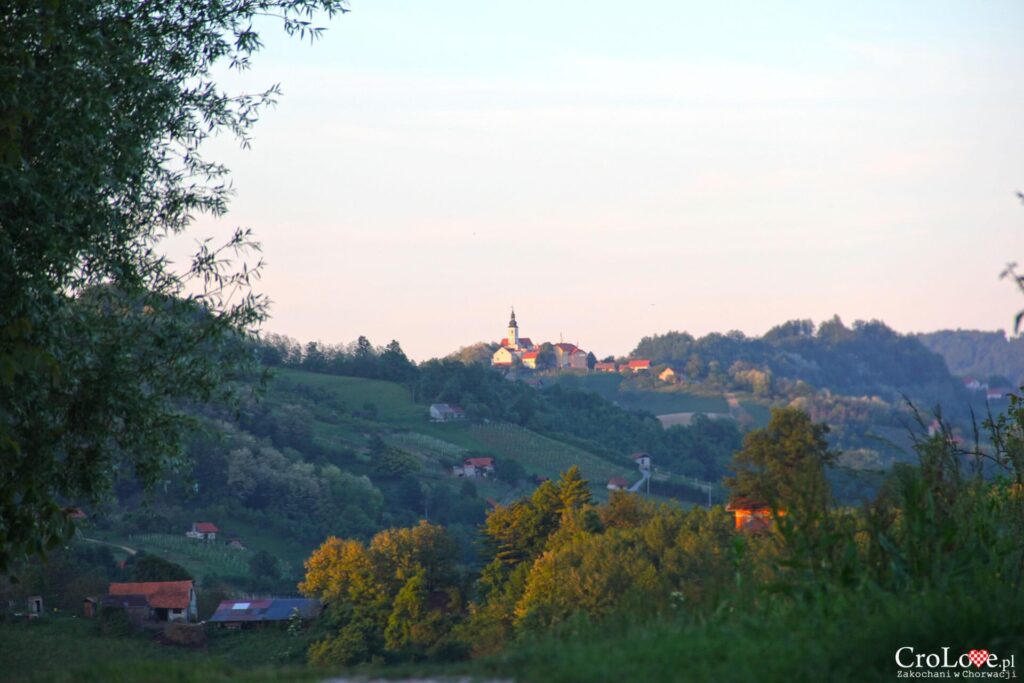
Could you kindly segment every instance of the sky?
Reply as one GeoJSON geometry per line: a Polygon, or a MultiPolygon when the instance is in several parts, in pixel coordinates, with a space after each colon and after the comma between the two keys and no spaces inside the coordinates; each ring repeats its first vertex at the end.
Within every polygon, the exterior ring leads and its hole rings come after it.
{"type": "Polygon", "coordinates": [[[1007,329],[1024,300],[999,274],[1007,261],[1024,260],[1024,207],[1014,193],[1024,189],[1024,2],[1010,1],[713,2],[491,1],[350,0],[351,13],[327,22],[324,38],[311,45],[264,26],[265,47],[246,74],[221,73],[228,90],[256,90],[279,82],[283,95],[253,128],[250,150],[225,136],[209,144],[205,154],[231,167],[235,194],[227,217],[199,217],[189,232],[166,247],[178,259],[195,240],[247,225],[262,243],[267,267],[258,288],[274,302],[265,329],[304,341],[348,342],[363,334],[379,345],[396,338],[416,361],[441,356],[476,341],[498,341],[514,304],[522,335],[541,341],[572,341],[600,356],[626,354],[646,335],[682,329],[696,335],[736,329],[755,336],[788,319],[880,319],[903,333],[952,328],[1007,329]]]}

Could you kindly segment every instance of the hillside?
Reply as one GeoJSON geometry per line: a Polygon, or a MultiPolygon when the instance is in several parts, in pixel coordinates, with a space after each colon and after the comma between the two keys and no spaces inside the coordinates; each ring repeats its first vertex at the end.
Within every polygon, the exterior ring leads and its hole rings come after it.
{"type": "Polygon", "coordinates": [[[916,336],[926,348],[943,356],[951,372],[959,376],[972,376],[992,386],[1009,386],[1014,389],[1024,382],[1024,337],[1020,336],[1009,338],[1001,331],[957,330],[937,331],[916,336]]]}

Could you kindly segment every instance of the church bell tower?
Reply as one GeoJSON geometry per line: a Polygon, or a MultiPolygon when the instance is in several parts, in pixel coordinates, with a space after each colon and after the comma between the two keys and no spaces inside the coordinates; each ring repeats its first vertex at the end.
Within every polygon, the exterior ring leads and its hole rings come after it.
{"type": "Polygon", "coordinates": [[[511,318],[508,324],[507,337],[507,344],[509,348],[517,349],[519,345],[518,326],[515,316],[514,309],[512,309],[511,318]]]}

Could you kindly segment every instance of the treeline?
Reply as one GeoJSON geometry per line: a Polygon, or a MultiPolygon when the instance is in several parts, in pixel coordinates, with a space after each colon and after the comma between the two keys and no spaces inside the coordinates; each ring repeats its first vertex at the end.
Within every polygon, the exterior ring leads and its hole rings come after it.
{"type": "Polygon", "coordinates": [[[858,396],[879,396],[890,402],[898,401],[903,394],[925,397],[930,401],[953,405],[966,402],[961,385],[951,376],[942,356],[926,347],[919,338],[898,334],[880,321],[858,321],[847,327],[837,316],[818,325],[809,320],[793,320],[775,327],[760,337],[748,337],[737,331],[724,334],[714,333],[698,338],[684,332],[673,332],[643,338],[632,353],[633,357],[649,358],[656,363],[669,363],[683,370],[688,379],[724,388],[752,390],[763,395],[795,396],[826,388],[835,393],[858,396]]]}
{"type": "MultiPolygon", "coordinates": [[[[482,531],[488,562],[477,575],[460,571],[444,529],[428,524],[380,533],[369,543],[331,538],[309,559],[302,591],[329,602],[327,633],[308,653],[312,663],[351,664],[363,661],[444,660],[492,653],[564,625],[601,623],[615,616],[637,623],[716,624],[718,644],[746,643],[745,624],[759,623],[758,634],[784,633],[790,615],[801,614],[830,623],[878,611],[881,625],[894,628],[907,617],[901,607],[909,600],[961,605],[973,604],[980,592],[1020,606],[1024,543],[1024,503],[1019,440],[1024,434],[1024,406],[1015,401],[1010,413],[987,425],[995,451],[985,454],[1006,464],[1005,476],[993,481],[978,477],[946,433],[917,442],[918,466],[896,466],[876,497],[860,508],[836,507],[826,472],[839,455],[827,445],[827,428],[795,409],[776,409],[767,428],[749,433],[734,462],[733,495],[764,502],[772,513],[738,533],[724,508],[682,510],[653,504],[633,494],[614,493],[608,503],[595,506],[586,483],[573,468],[557,482],[544,482],[530,498],[491,511],[482,531]]],[[[955,620],[928,624],[933,642],[941,642],[964,625],[955,620]]],[[[980,620],[968,630],[989,635],[1012,632],[1010,625],[980,620]]],[[[823,640],[807,647],[837,647],[823,640]]],[[[1020,648],[1002,639],[1000,649],[1020,648]]],[[[812,641],[826,637],[807,630],[812,641]]]]}
{"type": "Polygon", "coordinates": [[[398,342],[394,340],[384,347],[375,346],[364,336],[349,344],[330,345],[312,341],[304,345],[286,336],[271,334],[261,337],[255,344],[260,362],[267,367],[286,367],[323,373],[403,382],[415,380],[416,367],[407,357],[398,342]]]}
{"type": "Polygon", "coordinates": [[[916,336],[926,347],[944,357],[951,372],[963,376],[972,376],[994,388],[1017,388],[1024,380],[1024,337],[1020,336],[1009,338],[1001,331],[958,330],[937,331],[916,336]]]}

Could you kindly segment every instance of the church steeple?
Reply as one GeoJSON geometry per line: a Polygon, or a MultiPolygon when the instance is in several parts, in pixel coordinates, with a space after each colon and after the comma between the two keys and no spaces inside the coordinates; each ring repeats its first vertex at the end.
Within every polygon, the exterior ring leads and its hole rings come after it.
{"type": "Polygon", "coordinates": [[[511,313],[511,317],[508,324],[507,339],[507,346],[514,349],[519,347],[518,325],[515,316],[514,307],[511,313]]]}

